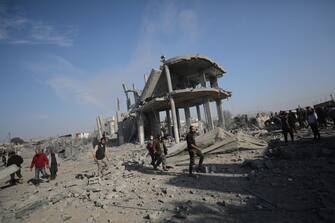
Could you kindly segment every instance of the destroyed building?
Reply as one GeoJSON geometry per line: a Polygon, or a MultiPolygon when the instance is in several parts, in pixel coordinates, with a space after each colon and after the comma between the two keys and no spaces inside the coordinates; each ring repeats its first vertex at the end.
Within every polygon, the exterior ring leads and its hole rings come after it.
{"type": "MultiPolygon", "coordinates": [[[[185,113],[186,128],[191,125],[191,116],[190,107],[196,107],[197,120],[201,120],[205,125],[205,132],[215,128],[210,103],[215,101],[218,120],[217,123],[218,127],[224,127],[224,122],[222,100],[231,97],[231,92],[221,89],[218,83],[218,78],[221,78],[225,72],[223,68],[210,59],[204,56],[195,55],[170,58],[166,60],[163,55],[161,58],[161,66],[157,69],[152,69],[149,76],[146,80],[143,90],[131,89],[127,89],[126,85],[123,85],[127,100],[127,107],[128,111],[124,113],[120,111],[119,101],[116,118],[111,118],[106,126],[113,126],[108,134],[117,136],[119,144],[138,140],[139,144],[144,144],[144,140],[152,136],[161,135],[161,125],[160,112],[165,112],[166,130],[177,144],[180,140],[180,132],[181,124],[179,111],[183,109],[185,113]],[[202,117],[201,111],[203,107],[205,117],[202,117]],[[132,104],[130,97],[132,93],[134,97],[132,104]]],[[[102,133],[102,118],[98,116],[97,125],[100,137],[102,133]]]]}

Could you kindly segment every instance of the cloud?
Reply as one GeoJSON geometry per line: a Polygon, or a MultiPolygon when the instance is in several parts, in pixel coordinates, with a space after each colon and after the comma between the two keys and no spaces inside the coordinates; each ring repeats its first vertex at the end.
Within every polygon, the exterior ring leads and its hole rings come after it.
{"type": "Polygon", "coordinates": [[[143,75],[149,73],[152,68],[158,68],[160,64],[160,55],[175,51],[173,55],[166,56],[176,56],[175,52],[180,54],[179,50],[184,50],[190,52],[196,42],[201,35],[201,30],[196,10],[190,7],[186,8],[181,8],[173,2],[168,1],[163,3],[151,2],[144,11],[141,20],[140,32],[138,35],[137,44],[134,51],[125,66],[101,69],[97,69],[95,72],[89,73],[83,69],[74,65],[63,57],[49,57],[48,60],[39,63],[35,63],[30,67],[42,76],[48,76],[46,82],[61,99],[63,100],[95,107],[104,108],[110,112],[110,107],[115,107],[115,102],[117,97],[121,98],[121,103],[125,106],[123,102],[124,95],[121,84],[125,83],[130,87],[134,82],[137,88],[142,89],[144,82],[143,75]]]}
{"type": "Polygon", "coordinates": [[[74,39],[78,32],[77,28],[73,26],[56,27],[43,21],[39,21],[24,17],[24,16],[15,15],[7,13],[6,7],[0,5],[0,41],[11,44],[19,45],[17,44],[31,45],[42,44],[55,45],[63,47],[68,47],[73,45],[74,39]]]}
{"type": "Polygon", "coordinates": [[[55,91],[58,96],[64,100],[71,102],[74,101],[81,104],[86,104],[98,106],[103,106],[102,102],[96,97],[95,98],[94,90],[93,92],[88,89],[90,89],[89,82],[81,81],[72,77],[61,76],[59,77],[53,77],[47,81],[48,85],[55,91]]]}
{"type": "Polygon", "coordinates": [[[196,8],[192,7],[192,5],[186,8],[181,7],[174,1],[167,1],[163,2],[150,2],[146,8],[142,19],[142,23],[143,31],[140,38],[140,42],[147,39],[154,40],[154,43],[163,45],[167,39],[174,43],[182,41],[183,43],[188,45],[197,41],[200,36],[202,31],[196,8]]]}

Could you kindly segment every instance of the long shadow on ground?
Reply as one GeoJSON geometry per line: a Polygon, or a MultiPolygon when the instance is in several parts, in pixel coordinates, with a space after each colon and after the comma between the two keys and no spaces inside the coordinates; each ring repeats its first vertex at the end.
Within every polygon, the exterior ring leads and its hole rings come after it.
{"type": "MultiPolygon", "coordinates": [[[[226,176],[211,174],[203,175],[196,179],[189,180],[184,177],[176,176],[169,180],[168,184],[183,188],[195,189],[195,196],[199,190],[215,194],[216,203],[204,201],[187,201],[174,203],[176,214],[168,221],[177,222],[277,222],[335,222],[335,136],[326,136],[320,141],[314,141],[306,139],[287,145],[283,145],[277,141],[271,141],[263,159],[256,160],[257,165],[237,166],[232,166],[236,175],[226,176]],[[236,199],[226,200],[228,195],[236,195],[236,199]],[[248,176],[239,175],[238,173],[244,173],[247,169],[248,176]]],[[[222,169],[219,164],[216,169],[228,170],[229,166],[223,164],[222,169]]]]}

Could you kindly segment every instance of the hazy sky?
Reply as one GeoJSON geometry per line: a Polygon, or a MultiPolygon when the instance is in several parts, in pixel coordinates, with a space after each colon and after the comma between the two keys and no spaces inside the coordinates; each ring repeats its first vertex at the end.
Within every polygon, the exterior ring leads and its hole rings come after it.
{"type": "Polygon", "coordinates": [[[224,102],[224,108],[236,113],[276,110],[311,104],[324,99],[335,92],[335,1],[331,0],[243,1],[234,0],[228,1],[124,1],[44,1],[28,1],[0,1],[0,140],[5,139],[10,131],[13,136],[36,137],[94,130],[95,118],[98,114],[109,116],[115,113],[116,97],[120,97],[124,109],[125,99],[121,86],[122,82],[142,88],[144,84],[143,75],[148,74],[151,69],[159,66],[160,55],[164,54],[168,58],[185,54],[203,54],[213,59],[227,70],[227,74],[220,80],[220,85],[233,92],[232,98],[224,102]]]}

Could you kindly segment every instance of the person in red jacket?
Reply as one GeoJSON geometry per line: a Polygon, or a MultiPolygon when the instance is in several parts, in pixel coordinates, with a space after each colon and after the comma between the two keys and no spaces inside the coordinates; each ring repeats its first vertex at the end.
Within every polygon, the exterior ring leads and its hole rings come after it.
{"type": "Polygon", "coordinates": [[[49,162],[47,156],[42,152],[40,148],[36,148],[35,150],[35,154],[31,163],[30,170],[31,172],[32,170],[32,169],[35,165],[35,179],[38,183],[40,180],[39,175],[40,171],[42,174],[42,178],[48,178],[48,176],[45,170],[45,168],[48,168],[49,166],[49,162]]]}

